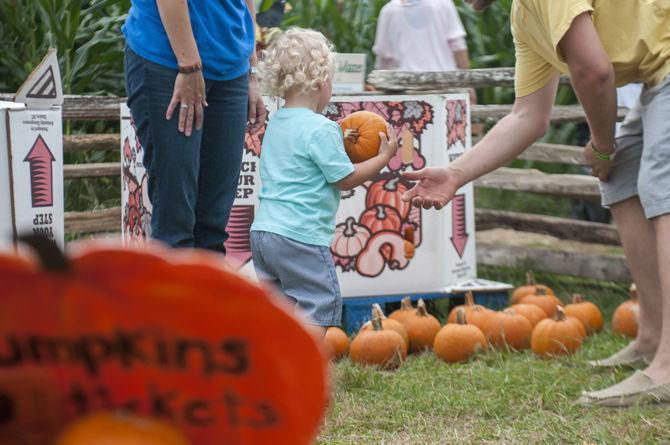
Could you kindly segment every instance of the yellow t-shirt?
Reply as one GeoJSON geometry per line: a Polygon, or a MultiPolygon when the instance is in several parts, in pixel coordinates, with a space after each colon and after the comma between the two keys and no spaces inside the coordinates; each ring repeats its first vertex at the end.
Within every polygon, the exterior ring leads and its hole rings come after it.
{"type": "Polygon", "coordinates": [[[642,82],[649,85],[656,85],[670,73],[670,0],[514,0],[512,5],[511,26],[516,52],[515,92],[518,98],[540,90],[552,78],[559,73],[568,74],[568,68],[557,45],[569,28],[574,18],[585,12],[590,12],[600,39],[614,67],[617,86],[633,82],[642,82]]]}

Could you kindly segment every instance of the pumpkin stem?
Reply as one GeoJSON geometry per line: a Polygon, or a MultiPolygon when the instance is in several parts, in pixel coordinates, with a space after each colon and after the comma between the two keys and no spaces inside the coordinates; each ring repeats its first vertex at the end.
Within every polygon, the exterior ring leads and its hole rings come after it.
{"type": "Polygon", "coordinates": [[[581,303],[584,302],[584,299],[582,295],[578,294],[573,294],[572,301],[573,304],[577,303],[581,303]]]}
{"type": "Polygon", "coordinates": [[[359,135],[359,130],[355,128],[349,128],[345,130],[343,135],[346,140],[352,143],[356,143],[358,139],[359,135]]]}
{"type": "Polygon", "coordinates": [[[424,317],[428,315],[426,305],[423,299],[419,299],[418,303],[417,304],[417,308],[416,312],[418,316],[420,316],[424,317]]]}
{"type": "Polygon", "coordinates": [[[379,331],[383,330],[382,321],[382,319],[378,316],[374,316],[371,321],[372,322],[372,326],[374,331],[379,331]]]}
{"type": "Polygon", "coordinates": [[[463,325],[467,324],[465,309],[463,307],[459,307],[457,308],[456,317],[456,322],[461,325],[463,325]]]}
{"type": "Polygon", "coordinates": [[[465,295],[465,302],[464,300],[465,306],[470,307],[474,306],[475,304],[473,293],[471,291],[467,291],[465,295]]]}
{"type": "Polygon", "coordinates": [[[545,288],[536,288],[536,295],[545,296],[547,295],[547,292],[545,288]]]}
{"type": "Polygon", "coordinates": [[[531,271],[527,271],[526,274],[527,285],[534,285],[536,284],[533,272],[531,271]]]}
{"type": "Polygon", "coordinates": [[[635,283],[631,283],[629,290],[630,294],[630,299],[633,300],[637,301],[638,299],[638,293],[637,288],[635,283]]]}
{"type": "Polygon", "coordinates": [[[567,317],[566,316],[565,311],[562,306],[558,305],[557,306],[557,311],[554,318],[555,318],[556,321],[565,321],[567,317]]]}
{"type": "Polygon", "coordinates": [[[65,273],[69,272],[71,269],[70,261],[66,257],[64,253],[59,247],[56,242],[42,235],[28,234],[17,236],[17,241],[24,243],[31,247],[37,254],[43,268],[50,272],[65,273]]]}
{"type": "Polygon", "coordinates": [[[383,220],[387,218],[387,215],[385,210],[384,209],[384,205],[378,204],[376,206],[375,204],[376,214],[376,218],[380,220],[383,220]]]}
{"type": "Polygon", "coordinates": [[[400,178],[401,177],[397,176],[386,181],[383,186],[383,189],[387,191],[396,191],[397,189],[397,183],[399,182],[400,178]]]}
{"type": "Polygon", "coordinates": [[[413,309],[411,301],[411,299],[408,295],[401,300],[401,307],[400,309],[405,311],[407,310],[411,310],[413,309]]]}
{"type": "Polygon", "coordinates": [[[356,233],[353,228],[353,226],[356,221],[353,217],[348,217],[345,222],[345,229],[343,232],[344,236],[349,237],[353,237],[356,233]]]}
{"type": "Polygon", "coordinates": [[[382,319],[385,319],[386,317],[380,305],[376,303],[375,302],[372,306],[372,317],[378,317],[382,319]]]}

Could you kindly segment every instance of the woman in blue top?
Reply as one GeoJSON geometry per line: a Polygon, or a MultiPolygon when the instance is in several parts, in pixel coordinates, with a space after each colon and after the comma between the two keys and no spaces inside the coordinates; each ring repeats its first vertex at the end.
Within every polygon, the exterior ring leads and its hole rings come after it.
{"type": "Polygon", "coordinates": [[[126,41],[125,73],[129,107],[137,128],[137,134],[145,150],[144,165],[148,173],[149,196],[153,206],[151,226],[152,237],[174,246],[199,247],[225,252],[224,243],[228,236],[225,229],[236,192],[247,120],[253,124],[265,122],[266,111],[260,96],[255,74],[254,0],[132,0],[132,6],[123,29],[126,41]]]}

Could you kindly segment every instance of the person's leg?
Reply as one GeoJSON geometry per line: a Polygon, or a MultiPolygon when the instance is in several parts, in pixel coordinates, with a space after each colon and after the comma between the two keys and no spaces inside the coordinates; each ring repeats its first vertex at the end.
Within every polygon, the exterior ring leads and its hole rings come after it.
{"type": "Polygon", "coordinates": [[[173,94],[173,87],[177,72],[168,68],[149,62],[127,48],[125,64],[128,105],[137,127],[137,135],[144,149],[144,165],[148,173],[148,186],[152,209],[151,226],[152,238],[163,241],[174,247],[189,247],[194,245],[193,232],[197,191],[197,181],[199,165],[199,155],[202,131],[194,131],[190,137],[185,136],[177,129],[178,111],[169,122],[164,116],[173,94]]]}
{"type": "Polygon", "coordinates": [[[198,193],[194,234],[196,246],[218,251],[225,253],[224,243],[228,237],[226,227],[236,193],[241,164],[248,112],[248,78],[246,74],[238,78],[227,81],[208,81],[207,101],[209,105],[206,109],[203,128],[202,145],[200,153],[200,172],[198,180],[198,193]]]}
{"type": "Polygon", "coordinates": [[[660,342],[654,358],[651,364],[644,372],[657,384],[664,383],[670,383],[670,213],[654,218],[654,226],[656,230],[658,265],[658,271],[661,271],[660,276],[660,288],[663,296],[661,305],[657,306],[656,309],[663,320],[660,342]]]}
{"type": "Polygon", "coordinates": [[[611,206],[612,211],[620,236],[630,271],[639,292],[640,309],[637,336],[632,346],[639,356],[650,359],[655,353],[659,342],[662,325],[662,318],[659,310],[662,301],[656,252],[657,241],[653,223],[646,219],[642,206],[637,196],[611,206]]]}

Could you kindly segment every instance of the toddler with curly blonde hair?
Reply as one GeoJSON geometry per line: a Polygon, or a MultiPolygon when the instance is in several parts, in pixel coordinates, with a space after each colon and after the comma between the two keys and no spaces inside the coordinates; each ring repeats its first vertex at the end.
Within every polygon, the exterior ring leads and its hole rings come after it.
{"type": "Polygon", "coordinates": [[[270,96],[284,98],[285,106],[276,112],[268,124],[262,145],[260,167],[261,186],[259,211],[251,228],[251,244],[254,266],[259,279],[276,286],[308,316],[309,323],[324,327],[340,325],[342,301],[333,261],[329,249],[335,229],[335,215],[339,206],[340,191],[351,189],[375,177],[397,151],[397,142],[388,140],[385,134],[380,133],[381,141],[378,155],[366,161],[353,165],[345,153],[342,134],[338,124],[320,114],[331,99],[334,68],[334,54],[330,43],[320,32],[293,27],[277,38],[266,51],[259,66],[262,83],[270,96]]]}

